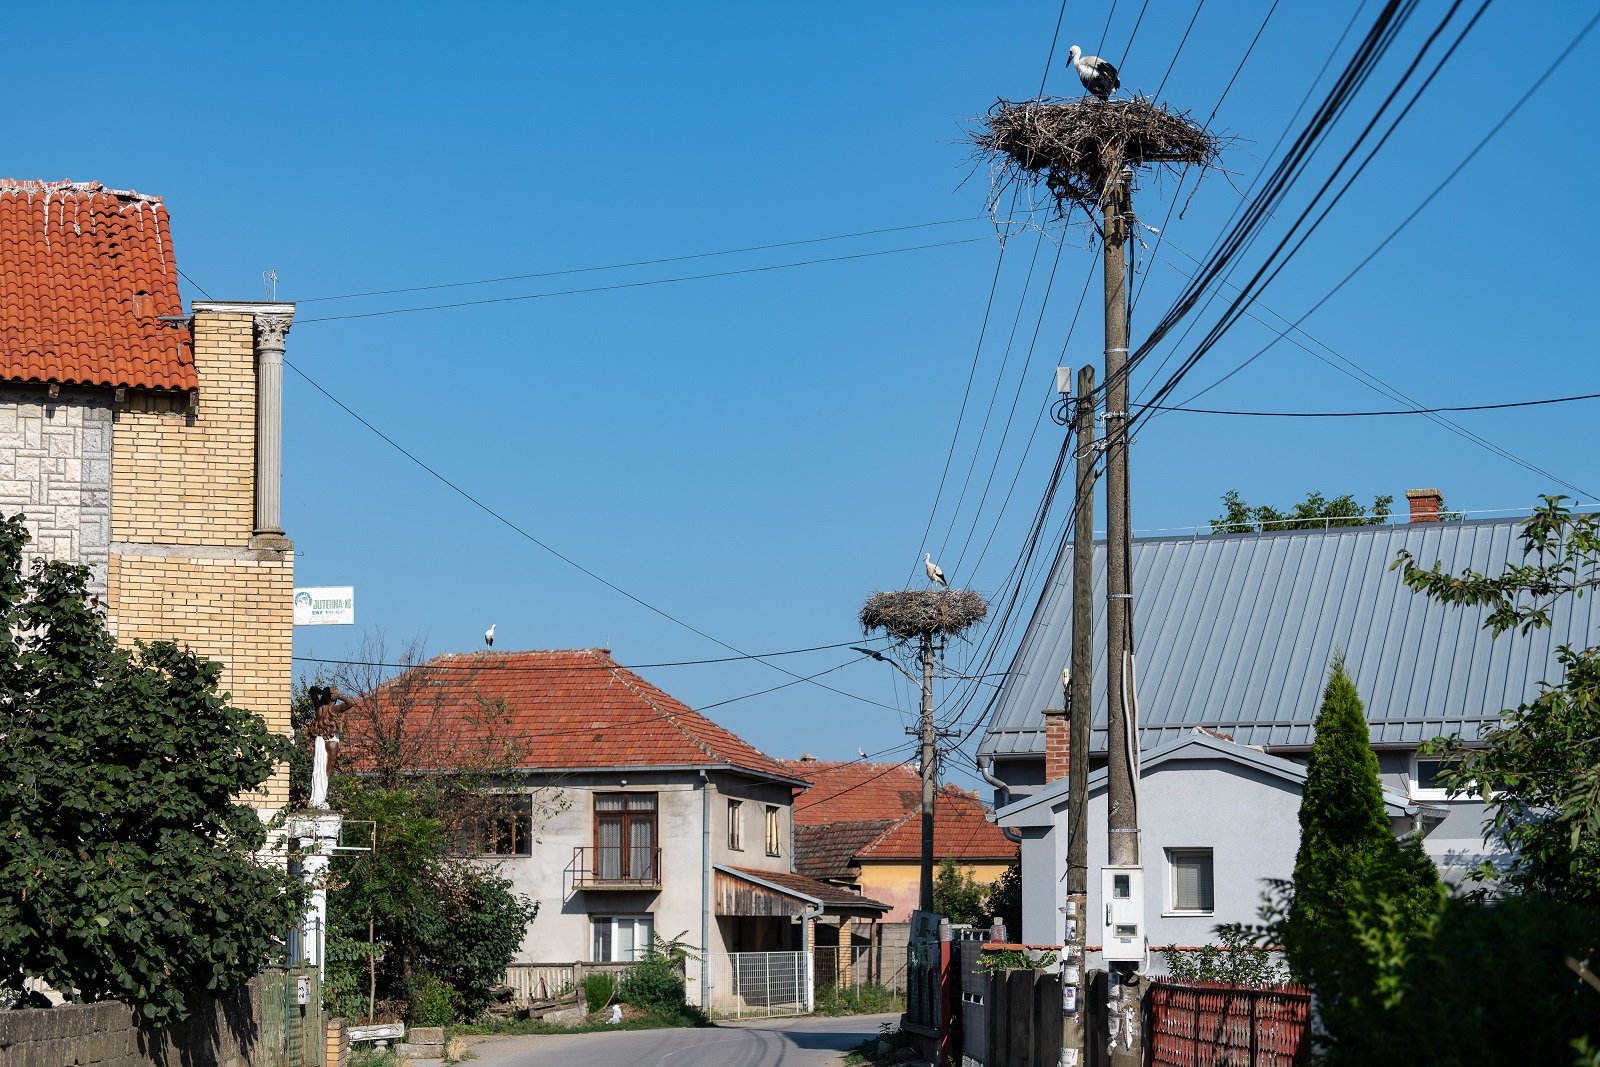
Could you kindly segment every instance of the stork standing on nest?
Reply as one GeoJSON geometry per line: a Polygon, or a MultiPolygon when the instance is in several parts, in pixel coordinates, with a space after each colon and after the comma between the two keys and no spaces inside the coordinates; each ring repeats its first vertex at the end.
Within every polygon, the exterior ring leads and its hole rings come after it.
{"type": "Polygon", "coordinates": [[[1083,56],[1081,48],[1073,44],[1069,50],[1068,65],[1075,70],[1086,90],[1092,95],[1102,100],[1106,99],[1120,87],[1117,69],[1109,62],[1097,56],[1083,56]]]}
{"type": "Polygon", "coordinates": [[[929,579],[938,585],[948,588],[948,583],[944,574],[939,565],[931,561],[931,553],[925,553],[925,569],[929,579]]]}

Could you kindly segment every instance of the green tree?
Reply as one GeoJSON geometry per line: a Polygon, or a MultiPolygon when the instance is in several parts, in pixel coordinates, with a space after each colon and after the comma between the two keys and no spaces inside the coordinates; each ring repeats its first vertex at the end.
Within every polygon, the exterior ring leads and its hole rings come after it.
{"type": "Polygon", "coordinates": [[[985,916],[985,887],[977,884],[970,869],[962,868],[953,858],[947,857],[939,861],[934,880],[933,911],[957,924],[987,925],[988,920],[985,916]]]}
{"type": "Polygon", "coordinates": [[[989,888],[985,919],[999,917],[1005,926],[1008,939],[1017,940],[1021,939],[1022,923],[1022,887],[1020,861],[1019,856],[1014,859],[989,888]]]}
{"type": "MultiPolygon", "coordinates": [[[[1442,784],[1458,793],[1487,792],[1490,832],[1507,847],[1506,868],[1487,867],[1476,874],[1518,891],[1541,894],[1590,908],[1600,908],[1600,647],[1577,649],[1563,645],[1556,653],[1563,672],[1555,682],[1543,682],[1533,700],[1503,713],[1501,722],[1474,739],[1443,737],[1430,746],[1449,760],[1439,774],[1442,784]]],[[[1437,562],[1425,569],[1408,551],[1399,552],[1395,561],[1408,588],[1447,604],[1488,608],[1484,624],[1496,637],[1513,628],[1523,633],[1550,626],[1552,609],[1566,597],[1579,597],[1600,583],[1600,514],[1573,514],[1560,496],[1547,496],[1522,530],[1523,559],[1493,577],[1471,571],[1451,575],[1437,562]]]]}
{"type": "Polygon", "coordinates": [[[1376,496],[1370,512],[1349,493],[1330,500],[1317,491],[1309,492],[1305,500],[1286,510],[1266,505],[1252,507],[1245,502],[1237,491],[1230,489],[1223,494],[1222,501],[1225,510],[1223,516],[1209,521],[1213,534],[1380,525],[1386,521],[1391,512],[1393,496],[1376,496]]]}
{"type": "Polygon", "coordinates": [[[1415,843],[1401,847],[1385,815],[1377,765],[1360,697],[1340,658],[1334,661],[1318,716],[1299,817],[1301,837],[1293,874],[1293,895],[1278,932],[1294,973],[1312,983],[1335,1060],[1339,1061],[1340,1038],[1374,1022],[1370,1014],[1383,1009],[1378,996],[1381,975],[1376,957],[1353,949],[1379,911],[1401,939],[1426,928],[1436,914],[1441,891],[1434,866],[1415,843]]]}
{"type": "Polygon", "coordinates": [[[186,1016],[186,997],[203,989],[218,994],[239,986],[282,952],[281,937],[303,915],[304,889],[281,865],[256,861],[269,829],[239,797],[261,787],[288,749],[256,716],[217,692],[221,667],[165,641],[118,649],[87,589],[87,569],[59,562],[22,563],[28,536],[19,516],[0,521],[0,735],[6,739],[6,772],[0,778],[0,986],[15,989],[30,976],[83,1001],[119,998],[136,1005],[145,1019],[158,1025],[186,1016]]]}

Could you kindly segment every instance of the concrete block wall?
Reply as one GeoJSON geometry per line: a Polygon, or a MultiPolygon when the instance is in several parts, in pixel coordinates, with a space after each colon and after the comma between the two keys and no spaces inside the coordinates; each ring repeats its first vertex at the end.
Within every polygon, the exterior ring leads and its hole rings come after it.
{"type": "Polygon", "coordinates": [[[262,978],[257,978],[222,999],[199,993],[190,1000],[190,1018],[163,1031],[140,1029],[136,1012],[125,1003],[110,1001],[92,1004],[68,1004],[49,1009],[0,1011],[0,1067],[168,1067],[179,1064],[215,1067],[263,1067],[282,1062],[282,1049],[275,1055],[264,1046],[262,978]]]}

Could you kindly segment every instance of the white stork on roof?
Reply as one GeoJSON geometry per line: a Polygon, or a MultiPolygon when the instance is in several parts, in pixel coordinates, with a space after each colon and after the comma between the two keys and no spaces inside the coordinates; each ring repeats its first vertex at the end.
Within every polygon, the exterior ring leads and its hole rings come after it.
{"type": "Polygon", "coordinates": [[[484,639],[487,647],[493,648],[496,625],[492,624],[484,633],[484,639]]]}
{"type": "Polygon", "coordinates": [[[1109,62],[1097,56],[1084,56],[1079,45],[1072,45],[1069,50],[1068,63],[1076,72],[1087,91],[1102,100],[1106,99],[1120,87],[1117,69],[1109,62]]]}
{"type": "Polygon", "coordinates": [[[925,553],[925,567],[929,580],[941,586],[948,588],[948,583],[942,570],[937,564],[931,561],[931,553],[925,553]]]}

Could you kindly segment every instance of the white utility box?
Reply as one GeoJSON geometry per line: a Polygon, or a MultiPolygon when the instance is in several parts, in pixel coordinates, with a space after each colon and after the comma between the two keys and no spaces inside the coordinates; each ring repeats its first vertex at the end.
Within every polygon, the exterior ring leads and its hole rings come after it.
{"type": "Polygon", "coordinates": [[[1141,866],[1107,866],[1102,869],[1101,897],[1104,904],[1104,925],[1101,938],[1103,959],[1107,962],[1138,962],[1145,958],[1145,904],[1143,870],[1141,866]]]}

